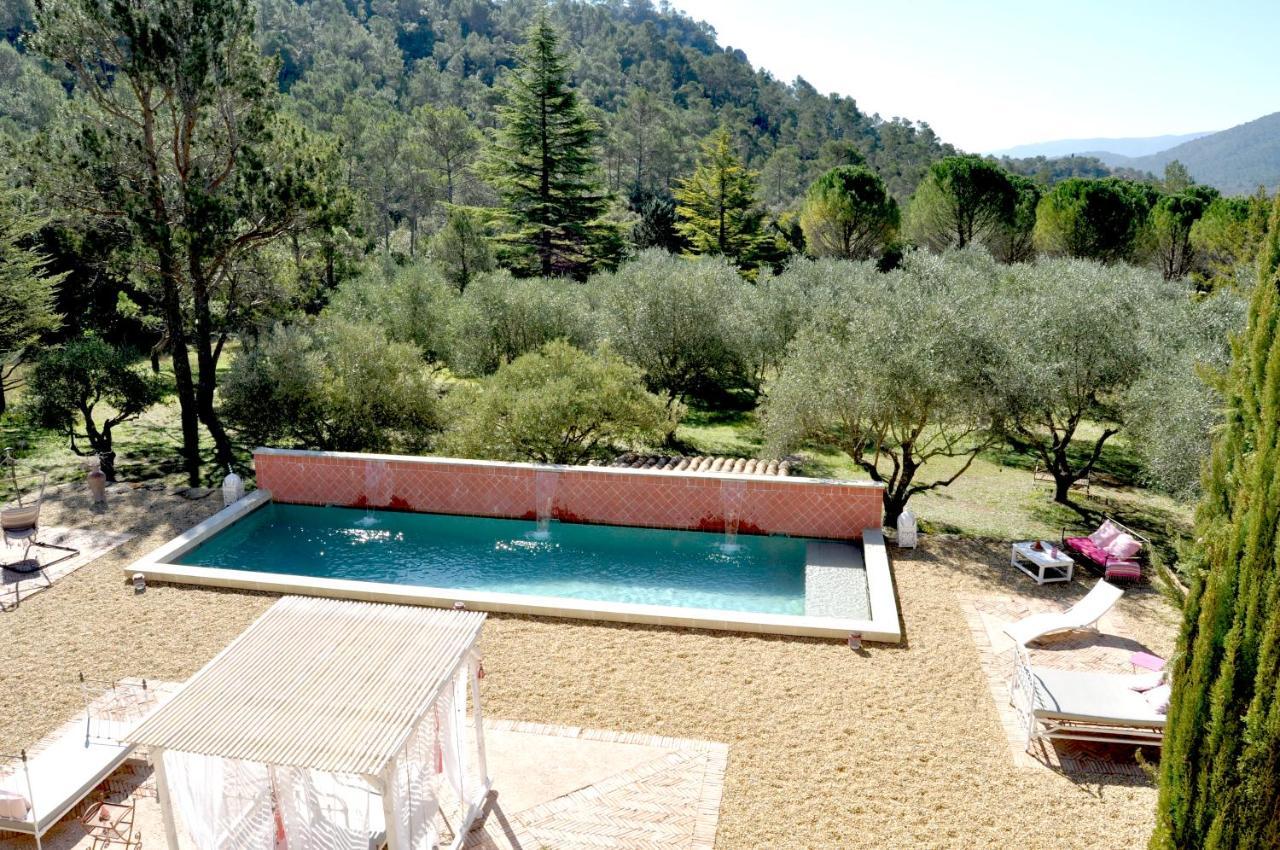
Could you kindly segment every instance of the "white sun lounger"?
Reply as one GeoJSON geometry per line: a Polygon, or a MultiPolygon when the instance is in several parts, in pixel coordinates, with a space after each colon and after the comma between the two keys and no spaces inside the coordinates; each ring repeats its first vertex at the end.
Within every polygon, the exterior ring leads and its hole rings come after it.
{"type": "Polygon", "coordinates": [[[1156,712],[1141,692],[1130,687],[1145,678],[1140,676],[1036,667],[1030,665],[1020,648],[1011,701],[1024,724],[1028,747],[1037,739],[1059,739],[1161,746],[1166,716],[1156,712]]]}
{"type": "Polygon", "coordinates": [[[1005,626],[1003,630],[1018,646],[1023,646],[1040,637],[1057,632],[1090,629],[1116,604],[1123,594],[1121,589],[1100,579],[1091,591],[1081,600],[1064,612],[1037,613],[1005,626]]]}
{"type": "Polygon", "coordinates": [[[41,837],[123,763],[135,746],[120,742],[125,733],[173,694],[173,686],[150,687],[154,702],[146,712],[120,720],[104,719],[95,715],[95,703],[86,708],[85,714],[65,724],[38,743],[30,752],[17,755],[0,756],[0,789],[21,795],[30,805],[24,818],[0,816],[0,832],[8,831],[34,836],[37,848],[41,848],[41,837]]]}

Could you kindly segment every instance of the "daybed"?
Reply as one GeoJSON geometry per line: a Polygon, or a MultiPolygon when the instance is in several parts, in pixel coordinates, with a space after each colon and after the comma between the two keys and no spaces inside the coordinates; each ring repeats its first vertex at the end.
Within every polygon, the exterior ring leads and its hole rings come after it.
{"type": "Polygon", "coordinates": [[[1100,571],[1107,580],[1139,581],[1142,577],[1141,561],[1144,545],[1151,544],[1148,539],[1108,517],[1097,530],[1086,536],[1068,536],[1064,529],[1061,545],[1069,551],[1082,557],[1085,565],[1100,571]]]}

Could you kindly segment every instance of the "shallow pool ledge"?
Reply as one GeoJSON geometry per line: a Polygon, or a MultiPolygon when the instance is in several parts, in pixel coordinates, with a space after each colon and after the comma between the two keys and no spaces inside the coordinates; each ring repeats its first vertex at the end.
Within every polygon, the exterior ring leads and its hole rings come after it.
{"type": "Polygon", "coordinates": [[[270,492],[259,489],[122,569],[128,575],[141,572],[148,580],[288,594],[297,594],[451,608],[461,604],[470,610],[754,633],[845,639],[854,633],[867,642],[900,643],[901,632],[888,557],[881,529],[864,529],[861,540],[872,616],[868,619],[821,616],[806,616],[674,607],[384,583],[182,565],[173,562],[201,542],[271,500],[270,492]]]}

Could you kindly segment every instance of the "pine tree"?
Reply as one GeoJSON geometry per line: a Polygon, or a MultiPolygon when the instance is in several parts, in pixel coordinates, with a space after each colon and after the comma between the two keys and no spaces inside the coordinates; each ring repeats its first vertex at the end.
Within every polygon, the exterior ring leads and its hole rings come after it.
{"type": "Polygon", "coordinates": [[[44,222],[22,211],[16,193],[0,187],[0,415],[6,410],[6,393],[21,384],[17,368],[44,334],[54,331],[61,325],[61,317],[56,310],[56,291],[65,275],[48,275],[45,269],[47,258],[30,248],[29,244],[44,222]]]}
{"type": "Polygon", "coordinates": [[[1173,691],[1161,764],[1157,828],[1149,845],[1155,850],[1231,850],[1280,846],[1280,554],[1277,524],[1280,513],[1280,241],[1274,229],[1280,221],[1280,203],[1273,209],[1271,241],[1263,255],[1246,331],[1234,344],[1233,365],[1226,382],[1227,419],[1206,475],[1206,491],[1196,517],[1195,575],[1184,608],[1184,621],[1172,674],[1173,691]]]}
{"type": "Polygon", "coordinates": [[[487,150],[481,169],[501,198],[508,229],[500,237],[502,260],[516,271],[525,274],[586,276],[599,267],[616,264],[622,245],[619,227],[602,219],[611,201],[603,189],[595,147],[600,128],[585,113],[569,80],[568,62],[559,49],[559,37],[544,14],[531,26],[518,56],[519,62],[506,87],[506,102],[499,112],[500,126],[493,145],[487,150]]]}
{"type": "Polygon", "coordinates": [[[730,259],[744,269],[755,268],[766,240],[761,234],[762,211],[758,205],[758,175],[746,167],[742,160],[734,151],[728,129],[721,128],[703,142],[698,163],[692,175],[682,180],[674,194],[677,200],[677,229],[690,245],[689,254],[718,254],[730,259]]]}

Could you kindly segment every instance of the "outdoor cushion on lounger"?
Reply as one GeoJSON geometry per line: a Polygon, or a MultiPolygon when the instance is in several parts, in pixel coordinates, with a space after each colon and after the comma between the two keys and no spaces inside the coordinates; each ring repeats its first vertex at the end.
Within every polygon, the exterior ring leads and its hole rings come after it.
{"type": "Polygon", "coordinates": [[[1119,726],[1164,728],[1166,716],[1157,712],[1145,695],[1131,688],[1137,676],[1034,667],[1029,671],[1035,684],[1034,714],[1037,718],[1119,726]]]}

